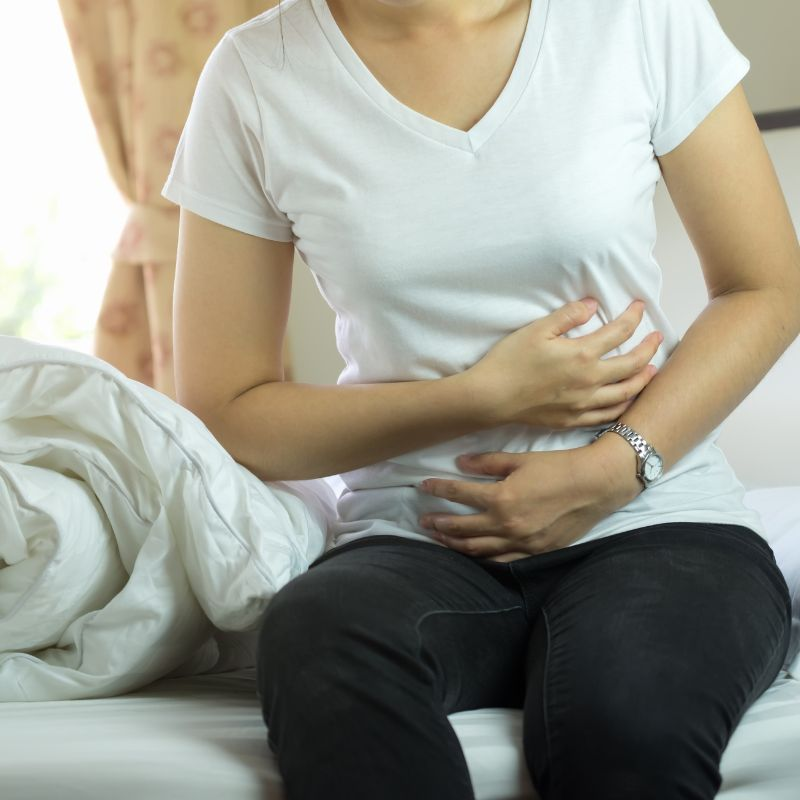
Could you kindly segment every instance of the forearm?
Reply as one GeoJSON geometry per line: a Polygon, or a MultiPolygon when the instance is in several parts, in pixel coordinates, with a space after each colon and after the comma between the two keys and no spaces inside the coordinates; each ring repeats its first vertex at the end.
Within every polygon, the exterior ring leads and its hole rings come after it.
{"type": "Polygon", "coordinates": [[[330,386],[288,382],[277,382],[261,384],[244,393],[214,415],[204,415],[203,421],[215,437],[236,460],[263,480],[302,480],[341,473],[490,427],[484,401],[474,384],[459,373],[439,379],[404,382],[330,386]]]}
{"type": "MultiPolygon", "coordinates": [[[[727,293],[714,298],[689,328],[660,371],[619,419],[641,434],[663,456],[665,473],[727,417],[755,387],[800,332],[800,301],[796,290],[761,289],[727,293]]],[[[607,434],[595,442],[597,449],[610,459],[631,490],[636,486],[636,455],[630,445],[619,436],[607,434]]]]}

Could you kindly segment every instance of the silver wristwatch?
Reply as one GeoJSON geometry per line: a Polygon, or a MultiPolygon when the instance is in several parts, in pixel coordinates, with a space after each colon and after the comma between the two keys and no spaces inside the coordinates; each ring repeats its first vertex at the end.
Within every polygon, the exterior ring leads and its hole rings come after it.
{"type": "Polygon", "coordinates": [[[659,479],[663,474],[663,459],[649,443],[639,434],[627,425],[617,421],[615,424],[601,431],[594,436],[595,440],[607,432],[617,433],[625,439],[634,449],[638,457],[637,477],[646,488],[659,479]]]}

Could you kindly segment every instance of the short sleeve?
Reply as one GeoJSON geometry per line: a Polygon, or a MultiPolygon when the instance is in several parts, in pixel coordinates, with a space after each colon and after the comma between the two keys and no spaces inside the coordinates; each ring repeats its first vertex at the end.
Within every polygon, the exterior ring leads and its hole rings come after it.
{"type": "Polygon", "coordinates": [[[181,134],[170,171],[161,193],[163,197],[199,215],[226,226],[255,236],[282,241],[293,241],[290,219],[276,205],[269,188],[265,142],[257,100],[244,63],[235,44],[227,32],[210,54],[198,79],[188,116],[181,134]]]}
{"type": "Polygon", "coordinates": [[[733,44],[722,28],[708,0],[639,0],[645,50],[655,108],[651,120],[651,140],[655,154],[660,156],[677,147],[736,86],[749,71],[750,62],[733,44]]]}

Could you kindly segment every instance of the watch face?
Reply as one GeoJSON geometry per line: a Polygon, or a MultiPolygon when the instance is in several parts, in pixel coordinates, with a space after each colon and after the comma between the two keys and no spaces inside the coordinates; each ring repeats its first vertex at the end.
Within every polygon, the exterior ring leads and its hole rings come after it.
{"type": "Polygon", "coordinates": [[[642,473],[645,479],[649,482],[654,481],[661,477],[663,472],[663,462],[660,456],[655,453],[651,453],[645,461],[642,469],[642,473]]]}

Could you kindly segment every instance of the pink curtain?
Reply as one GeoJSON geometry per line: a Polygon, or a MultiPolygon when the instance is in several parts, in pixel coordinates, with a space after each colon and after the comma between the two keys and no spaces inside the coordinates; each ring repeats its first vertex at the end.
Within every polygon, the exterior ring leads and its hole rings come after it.
{"type": "MultiPolygon", "coordinates": [[[[129,376],[176,399],[172,352],[172,306],[179,209],[160,196],[191,101],[198,76],[210,52],[226,30],[278,4],[273,0],[59,0],[79,77],[107,164],[116,186],[130,204],[130,213],[111,257],[110,271],[95,329],[93,352],[129,376]]],[[[284,341],[285,379],[293,380],[288,337],[284,341]]]]}

